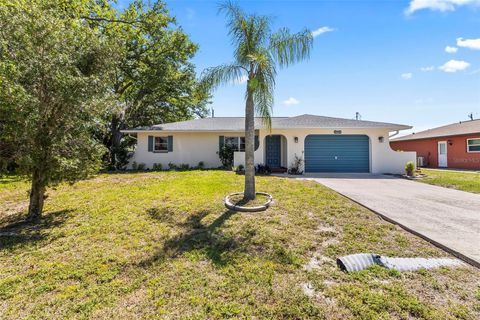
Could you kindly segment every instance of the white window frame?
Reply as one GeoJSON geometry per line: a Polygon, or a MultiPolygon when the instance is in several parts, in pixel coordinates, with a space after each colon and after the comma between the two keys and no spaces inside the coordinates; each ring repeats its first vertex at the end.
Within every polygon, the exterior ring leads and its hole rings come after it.
{"type": "MultiPolygon", "coordinates": [[[[466,139],[467,141],[466,145],[467,153],[480,153],[480,151],[470,151],[469,148],[471,145],[470,144],[469,146],[469,141],[472,140],[480,140],[480,137],[476,138],[472,138],[466,139]]],[[[480,146],[480,144],[475,144],[473,145],[472,146],[480,146]]]]}
{"type": "Polygon", "coordinates": [[[235,138],[237,140],[236,145],[237,143],[237,148],[233,150],[239,152],[244,152],[245,150],[245,144],[244,142],[243,144],[244,147],[242,151],[241,144],[242,146],[241,139],[244,139],[244,141],[245,142],[245,137],[241,136],[224,136],[224,143],[225,147],[227,145],[226,141],[228,140],[226,139],[233,139],[235,138]]]}
{"type": "Polygon", "coordinates": [[[154,152],[165,153],[167,153],[169,148],[168,141],[168,136],[156,136],[154,137],[153,150],[154,152]],[[165,145],[165,149],[157,149],[157,138],[161,139],[165,139],[167,141],[165,142],[161,142],[158,144],[162,145],[165,145]]]}

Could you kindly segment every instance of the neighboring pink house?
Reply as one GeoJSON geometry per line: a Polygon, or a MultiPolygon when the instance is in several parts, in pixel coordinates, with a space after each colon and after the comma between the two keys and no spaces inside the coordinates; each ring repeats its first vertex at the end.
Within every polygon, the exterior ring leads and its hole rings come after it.
{"type": "Polygon", "coordinates": [[[402,151],[417,151],[417,159],[420,158],[417,164],[432,168],[452,168],[480,170],[480,119],[475,120],[464,121],[412,134],[392,140],[390,143],[392,149],[402,151]]]}

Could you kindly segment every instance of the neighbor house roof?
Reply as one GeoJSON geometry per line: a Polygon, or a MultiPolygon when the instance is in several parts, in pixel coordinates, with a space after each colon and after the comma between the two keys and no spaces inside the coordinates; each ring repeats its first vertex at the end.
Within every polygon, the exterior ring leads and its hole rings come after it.
{"type": "MultiPolygon", "coordinates": [[[[272,129],[318,128],[329,128],[333,129],[352,128],[382,128],[396,130],[410,129],[412,127],[404,125],[389,123],[359,120],[346,119],[312,115],[305,114],[300,116],[288,117],[272,117],[272,129]]],[[[153,131],[161,130],[162,131],[244,131],[245,127],[244,121],[244,117],[215,117],[211,118],[205,118],[169,123],[155,125],[148,127],[140,127],[124,130],[121,132],[130,132],[153,131]]],[[[255,129],[265,128],[262,118],[255,118],[255,129]]]]}
{"type": "Polygon", "coordinates": [[[472,134],[480,134],[480,118],[475,120],[465,121],[451,124],[427,130],[397,138],[391,141],[402,141],[424,139],[439,137],[459,135],[472,134]]]}

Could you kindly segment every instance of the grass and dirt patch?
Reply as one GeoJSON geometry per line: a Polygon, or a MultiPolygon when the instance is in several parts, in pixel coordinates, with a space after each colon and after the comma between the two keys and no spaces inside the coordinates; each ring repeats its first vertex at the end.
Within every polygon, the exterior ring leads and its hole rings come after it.
{"type": "Polygon", "coordinates": [[[472,172],[452,171],[446,170],[426,169],[422,168],[421,173],[428,175],[424,178],[417,180],[418,181],[434,185],[450,188],[456,189],[464,191],[476,193],[480,193],[480,173],[476,172],[472,172]]]}
{"type": "Polygon", "coordinates": [[[105,174],[72,186],[62,185],[48,192],[44,217],[38,225],[31,225],[20,222],[26,211],[28,184],[22,180],[14,179],[0,183],[0,319],[63,319],[67,318],[124,319],[212,319],[229,318],[334,319],[357,318],[361,319],[412,318],[437,319],[476,319],[480,317],[479,270],[468,266],[458,268],[399,273],[374,266],[364,271],[347,274],[336,268],[335,257],[364,251],[393,256],[439,257],[448,255],[430,244],[381,219],[369,211],[314,182],[289,180],[276,177],[258,177],[257,189],[274,195],[274,205],[266,211],[258,213],[235,213],[224,209],[223,196],[242,189],[243,177],[223,171],[192,171],[188,172],[160,172],[125,174],[105,174]]]}

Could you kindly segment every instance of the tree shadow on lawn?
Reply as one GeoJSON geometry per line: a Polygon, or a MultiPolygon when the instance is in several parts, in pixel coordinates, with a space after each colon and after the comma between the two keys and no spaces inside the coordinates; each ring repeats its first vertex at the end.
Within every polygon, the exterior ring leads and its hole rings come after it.
{"type": "Polygon", "coordinates": [[[66,210],[57,211],[51,212],[45,215],[38,222],[25,222],[23,213],[20,213],[6,217],[0,219],[0,249],[8,249],[47,239],[49,235],[49,230],[62,226],[71,215],[72,210],[66,210]]]}
{"type": "Polygon", "coordinates": [[[21,181],[24,180],[26,181],[26,179],[20,176],[11,174],[13,175],[5,175],[1,176],[0,174],[0,184],[8,184],[21,181]]]}
{"type": "Polygon", "coordinates": [[[183,222],[179,223],[174,221],[175,217],[170,216],[167,208],[151,208],[146,211],[150,216],[164,223],[170,224],[175,227],[183,229],[178,235],[166,240],[162,248],[150,258],[144,260],[139,263],[142,267],[147,267],[155,263],[178,257],[187,252],[194,251],[202,251],[214,264],[222,266],[228,264],[228,259],[223,254],[239,247],[238,241],[224,234],[220,229],[228,219],[238,212],[228,210],[224,212],[211,223],[207,225],[202,222],[202,219],[207,216],[210,212],[206,211],[198,211],[191,215],[183,222]]]}

